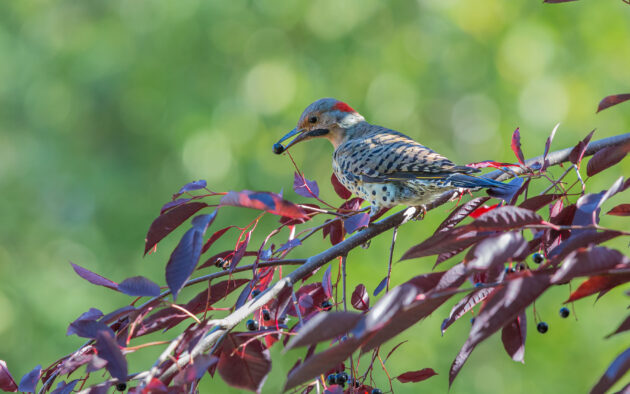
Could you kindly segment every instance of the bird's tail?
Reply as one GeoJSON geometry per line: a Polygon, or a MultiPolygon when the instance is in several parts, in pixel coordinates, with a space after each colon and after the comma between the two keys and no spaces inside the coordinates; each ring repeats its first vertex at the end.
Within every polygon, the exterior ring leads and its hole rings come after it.
{"type": "Polygon", "coordinates": [[[474,189],[481,188],[486,188],[489,195],[496,198],[505,199],[511,198],[515,191],[514,189],[514,185],[503,183],[486,177],[463,174],[458,174],[449,175],[448,179],[454,187],[457,187],[474,189]]]}

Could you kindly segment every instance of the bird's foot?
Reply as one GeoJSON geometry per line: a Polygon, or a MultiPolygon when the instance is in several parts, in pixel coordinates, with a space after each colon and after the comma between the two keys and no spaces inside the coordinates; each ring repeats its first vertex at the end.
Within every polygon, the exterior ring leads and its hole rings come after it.
{"type": "Polygon", "coordinates": [[[369,240],[365,242],[366,243],[361,244],[361,248],[366,249],[370,248],[371,240],[369,240]]]}
{"type": "Polygon", "coordinates": [[[427,209],[426,205],[423,204],[421,205],[413,207],[416,208],[416,212],[412,218],[412,220],[414,220],[415,221],[424,219],[427,213],[427,209]]]}

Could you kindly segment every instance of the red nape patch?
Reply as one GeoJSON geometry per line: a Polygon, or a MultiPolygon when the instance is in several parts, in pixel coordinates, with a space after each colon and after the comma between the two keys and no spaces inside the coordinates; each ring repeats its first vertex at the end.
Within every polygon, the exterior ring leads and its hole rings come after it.
{"type": "Polygon", "coordinates": [[[334,105],[334,108],[340,111],[345,112],[355,112],[353,108],[352,108],[347,104],[343,102],[339,101],[334,105]]]}

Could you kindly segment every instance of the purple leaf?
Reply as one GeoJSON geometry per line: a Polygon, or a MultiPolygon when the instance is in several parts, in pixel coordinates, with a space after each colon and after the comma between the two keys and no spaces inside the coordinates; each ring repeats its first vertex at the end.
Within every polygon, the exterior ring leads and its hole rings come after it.
{"type": "Polygon", "coordinates": [[[370,217],[368,213],[364,212],[365,213],[359,213],[352,216],[344,220],[344,227],[347,234],[350,234],[359,229],[368,226],[370,221],[370,217]]]}
{"type": "Polygon", "coordinates": [[[470,293],[465,296],[453,307],[448,318],[444,320],[441,326],[442,334],[446,331],[447,328],[469,311],[476,305],[480,302],[486,299],[488,295],[495,290],[492,288],[481,288],[470,293]]]}
{"type": "Polygon", "coordinates": [[[6,362],[0,359],[0,390],[8,392],[14,392],[18,391],[18,387],[15,382],[7,367],[6,362]]]}
{"type": "Polygon", "coordinates": [[[84,279],[93,284],[103,286],[114,290],[118,290],[117,289],[118,284],[97,274],[71,262],[72,267],[77,274],[84,279]]]}
{"type": "Polygon", "coordinates": [[[547,272],[524,271],[505,285],[496,289],[491,294],[472,325],[469,337],[463,346],[452,366],[449,379],[451,384],[461,369],[468,356],[476,346],[517,317],[525,308],[539,297],[550,285],[550,279],[547,272]]]}
{"type": "Polygon", "coordinates": [[[230,229],[235,227],[237,226],[228,226],[228,227],[218,230],[207,240],[202,249],[202,253],[204,253],[220,238],[230,229]]]}
{"type": "Polygon", "coordinates": [[[209,367],[217,363],[219,358],[213,355],[201,354],[194,358],[194,363],[190,364],[173,378],[172,384],[175,386],[180,386],[187,385],[202,378],[207,371],[209,367]]]}
{"type": "Polygon", "coordinates": [[[329,265],[329,266],[325,272],[322,279],[322,286],[325,294],[327,298],[332,298],[332,290],[331,271],[332,265],[329,265]]]}
{"type": "Polygon", "coordinates": [[[75,334],[80,337],[94,339],[97,337],[98,332],[103,331],[108,331],[113,337],[114,333],[110,327],[102,322],[94,320],[76,320],[70,324],[67,330],[66,336],[75,334]]]}
{"type": "Polygon", "coordinates": [[[587,175],[590,177],[620,162],[627,154],[630,149],[630,143],[624,143],[626,144],[614,145],[605,148],[595,153],[589,161],[587,165],[587,175]]]}
{"type": "Polygon", "coordinates": [[[572,235],[572,236],[558,246],[551,250],[548,256],[554,265],[556,265],[563,261],[570,253],[577,249],[587,247],[590,245],[599,244],[622,235],[623,233],[617,231],[607,230],[599,231],[590,229],[572,235]]]}
{"type": "Polygon", "coordinates": [[[545,195],[540,195],[529,198],[521,203],[519,206],[519,208],[527,209],[533,211],[537,211],[545,206],[564,196],[561,194],[543,194],[545,195]]]}
{"type": "Polygon", "coordinates": [[[617,381],[623,377],[630,367],[630,348],[628,348],[619,355],[610,365],[606,371],[590,392],[592,394],[602,394],[608,391],[617,381]]]}
{"type": "Polygon", "coordinates": [[[560,3],[571,2],[576,1],[578,0],[544,0],[543,3],[547,3],[551,4],[560,3]]]}
{"type": "Polygon", "coordinates": [[[623,274],[621,275],[602,275],[592,276],[581,284],[570,296],[564,303],[572,302],[591,295],[598,293],[606,292],[615,287],[630,281],[630,274],[623,274]]]}
{"type": "Polygon", "coordinates": [[[396,304],[389,301],[399,311],[389,314],[378,307],[389,295],[395,292],[396,288],[383,297],[366,315],[366,322],[369,315],[376,311],[384,317],[383,322],[370,325],[364,324],[372,331],[366,342],[362,343],[362,354],[380,345],[391,338],[429,315],[451,297],[453,293],[429,299],[430,294],[445,290],[458,288],[466,280],[467,272],[463,264],[457,264],[447,271],[428,274],[413,278],[404,285],[413,285],[420,294],[412,298],[419,300],[409,303],[408,294],[398,294],[399,298],[396,302],[402,305],[402,309],[398,309],[396,304]]]}
{"type": "Polygon", "coordinates": [[[630,100],[630,94],[625,93],[627,94],[622,94],[612,95],[608,96],[601,100],[598,106],[597,112],[599,112],[603,110],[623,102],[630,100]]]}
{"type": "Polygon", "coordinates": [[[395,378],[402,383],[414,382],[418,382],[423,381],[438,374],[431,368],[425,368],[418,371],[412,371],[404,373],[395,378]]]}
{"type": "Polygon", "coordinates": [[[208,204],[201,202],[193,202],[187,204],[178,206],[171,209],[167,212],[157,217],[152,223],[147,234],[145,241],[145,254],[155,246],[160,241],[198,211],[208,206],[208,204]]]}
{"type": "Polygon", "coordinates": [[[76,352],[69,357],[62,361],[56,371],[58,372],[58,376],[69,374],[75,371],[80,367],[90,362],[94,356],[94,352],[92,347],[85,347],[80,350],[76,352]]]}
{"type": "Polygon", "coordinates": [[[526,315],[523,311],[517,318],[503,327],[502,332],[502,341],[506,351],[514,361],[524,363],[524,358],[526,335],[526,315]]]}
{"type": "Polygon", "coordinates": [[[192,198],[187,198],[183,199],[177,199],[169,202],[165,204],[161,207],[160,212],[161,215],[173,208],[177,207],[188,202],[192,200],[192,198]]]}
{"type": "Polygon", "coordinates": [[[179,192],[174,195],[173,194],[173,199],[177,198],[179,196],[184,193],[205,188],[207,186],[207,182],[204,180],[200,180],[198,181],[193,181],[189,183],[188,183],[181,188],[180,188],[179,192]]]}
{"type": "Polygon", "coordinates": [[[90,308],[90,310],[80,315],[76,320],[95,320],[99,319],[103,317],[103,313],[99,310],[95,308],[90,308]]]}
{"type": "Polygon", "coordinates": [[[172,253],[166,267],[166,281],[173,295],[174,301],[177,295],[193,272],[198,262],[201,252],[203,244],[203,237],[208,227],[216,217],[217,210],[211,214],[201,215],[195,217],[192,221],[192,228],[186,232],[172,253]]]}
{"type": "MultiPolygon", "coordinates": [[[[599,223],[599,217],[600,209],[598,208],[606,192],[604,191],[596,194],[585,194],[579,198],[576,204],[577,209],[574,215],[572,225],[577,226],[586,226],[599,223]]],[[[585,231],[585,229],[577,229],[572,232],[575,234],[585,231]]]]}
{"type": "Polygon", "coordinates": [[[311,181],[307,179],[301,175],[296,171],[294,174],[294,179],[293,188],[296,193],[301,196],[309,198],[317,198],[319,195],[319,189],[316,181],[311,181]]]}
{"type": "Polygon", "coordinates": [[[614,335],[630,330],[630,316],[628,316],[615,331],[607,336],[605,337],[608,338],[609,338],[613,336],[614,335]]]}
{"type": "Polygon", "coordinates": [[[126,382],[128,373],[127,368],[127,362],[118,345],[114,337],[107,331],[100,331],[96,337],[95,347],[98,353],[98,357],[106,361],[107,361],[106,370],[110,373],[112,377],[117,379],[121,382],[126,382]]]}
{"type": "Polygon", "coordinates": [[[129,315],[132,312],[136,310],[136,308],[130,305],[129,305],[122,307],[106,315],[101,318],[100,321],[106,324],[109,324],[119,319],[129,315]]]}
{"type": "Polygon", "coordinates": [[[484,271],[489,269],[498,264],[503,264],[517,256],[527,249],[528,244],[520,232],[513,231],[499,234],[499,235],[486,238],[477,243],[468,254],[464,262],[469,269],[481,270],[484,271]]]}
{"type": "Polygon", "coordinates": [[[465,203],[453,210],[449,216],[437,227],[436,233],[453,227],[458,224],[481,206],[491,198],[489,197],[477,197],[465,203]]]}
{"type": "Polygon", "coordinates": [[[281,247],[276,250],[277,253],[282,252],[293,249],[294,248],[303,244],[299,238],[294,238],[285,243],[286,244],[281,245],[281,247]]]}
{"type": "Polygon", "coordinates": [[[587,148],[590,141],[595,131],[596,130],[592,130],[589,134],[574,147],[570,153],[569,160],[579,168],[582,160],[587,148]]]}
{"type": "Polygon", "coordinates": [[[523,153],[521,149],[520,134],[519,128],[517,128],[514,132],[512,137],[511,146],[512,149],[517,158],[519,163],[523,166],[525,166],[524,157],[523,153]]]}
{"type": "Polygon", "coordinates": [[[469,346],[467,341],[463,346],[453,362],[449,371],[449,388],[451,387],[456,377],[474,349],[474,346],[469,346]]]}
{"type": "Polygon", "coordinates": [[[384,277],[377,287],[375,289],[373,293],[373,296],[376,297],[386,286],[388,277],[384,277]]]}
{"type": "Polygon", "coordinates": [[[553,139],[558,128],[560,124],[558,123],[554,128],[552,131],[551,135],[547,138],[545,146],[545,148],[543,156],[543,162],[542,166],[541,171],[545,170],[549,164],[547,160],[547,156],[553,139]]]}
{"type": "Polygon", "coordinates": [[[309,218],[304,211],[298,206],[288,201],[283,199],[280,195],[268,192],[257,192],[246,190],[239,192],[231,191],[222,197],[219,204],[221,206],[231,206],[251,208],[266,211],[270,213],[295,219],[307,219],[309,218]]]}
{"type": "MultiPolygon", "coordinates": [[[[203,312],[217,302],[223,299],[235,290],[246,283],[251,282],[247,279],[233,279],[220,282],[211,286],[210,289],[204,289],[188,302],[187,304],[183,305],[184,309],[194,314],[198,314],[203,312]]],[[[159,310],[145,318],[137,331],[135,337],[140,336],[163,329],[170,329],[186,319],[190,318],[190,316],[175,308],[170,307],[159,310]]]]}
{"type": "Polygon", "coordinates": [[[361,318],[361,314],[350,312],[335,312],[331,311],[317,314],[302,327],[298,331],[297,335],[292,336],[284,351],[297,347],[312,345],[326,340],[335,338],[344,335],[354,327],[361,318]]]}
{"type": "Polygon", "coordinates": [[[365,286],[363,284],[359,284],[355,289],[352,294],[351,299],[351,303],[354,308],[358,310],[365,311],[369,310],[369,296],[365,286]]]}
{"type": "Polygon", "coordinates": [[[41,369],[42,369],[41,365],[37,365],[36,367],[21,378],[18,388],[18,391],[25,392],[29,392],[34,393],[36,390],[36,385],[40,378],[41,374],[41,369]]]}
{"type": "Polygon", "coordinates": [[[337,194],[341,199],[346,200],[350,198],[352,194],[346,187],[341,184],[335,174],[333,173],[331,176],[331,185],[332,183],[334,189],[337,194]]]}
{"type": "Polygon", "coordinates": [[[304,309],[309,309],[313,307],[314,305],[313,297],[309,294],[303,294],[299,297],[298,302],[299,306],[304,309]]]}
{"type": "Polygon", "coordinates": [[[259,340],[253,340],[245,346],[241,347],[249,338],[247,336],[236,333],[230,333],[225,338],[217,368],[219,373],[225,382],[229,385],[236,388],[259,392],[267,377],[271,369],[271,361],[268,349],[265,348],[259,340]]]}
{"type": "Polygon", "coordinates": [[[604,247],[595,246],[588,249],[581,248],[573,252],[567,256],[562,265],[551,278],[552,283],[564,283],[576,277],[593,275],[612,268],[620,264],[626,265],[630,264],[630,259],[618,251],[604,247]]]}
{"type": "Polygon", "coordinates": [[[482,215],[474,221],[465,227],[474,229],[478,231],[503,230],[514,228],[518,228],[530,224],[537,224],[542,222],[542,218],[535,212],[522,208],[511,206],[503,206],[490,211],[482,215]]]}
{"type": "Polygon", "coordinates": [[[607,215],[622,216],[630,216],[630,204],[621,204],[616,206],[609,211],[608,210],[607,215]]]}
{"type": "Polygon", "coordinates": [[[76,379],[72,381],[68,383],[67,383],[63,381],[59,382],[56,388],[49,394],[71,394],[74,389],[74,388],[79,381],[79,379],[76,379]]]}
{"type": "Polygon", "coordinates": [[[348,339],[335,346],[330,347],[323,351],[312,356],[306,360],[289,374],[282,392],[286,391],[296,386],[329,370],[331,366],[339,364],[348,358],[358,347],[361,343],[355,338],[349,337],[348,339]]]}
{"type": "MultiPolygon", "coordinates": [[[[230,271],[231,273],[246,254],[246,249],[249,243],[253,229],[246,233],[245,239],[238,244],[234,252],[233,258],[230,263],[230,271]]],[[[298,238],[298,242],[300,242],[299,240],[298,238]]]]}
{"type": "Polygon", "coordinates": [[[438,254],[448,253],[454,251],[460,251],[483,239],[487,238],[488,232],[479,233],[475,231],[469,231],[461,230],[463,227],[437,233],[419,244],[412,247],[404,253],[400,260],[404,260],[438,254]]]}
{"type": "Polygon", "coordinates": [[[123,280],[118,286],[118,290],[127,295],[137,297],[145,297],[143,296],[154,297],[160,295],[160,287],[156,284],[150,280],[142,276],[136,276],[123,280]]]}

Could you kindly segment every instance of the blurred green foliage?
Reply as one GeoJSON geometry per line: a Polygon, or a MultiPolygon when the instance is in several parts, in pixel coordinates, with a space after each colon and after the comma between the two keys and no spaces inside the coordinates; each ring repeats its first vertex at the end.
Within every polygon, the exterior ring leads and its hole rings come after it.
{"type": "MultiPolygon", "coordinates": [[[[329,96],[345,100],[372,122],[400,130],[460,163],[485,160],[515,161],[508,145],[512,130],[520,125],[525,156],[539,155],[554,124],[561,123],[553,148],[570,147],[596,127],[595,139],[629,131],[630,120],[627,103],[594,115],[598,101],[606,95],[630,91],[630,7],[617,0],[605,0],[546,5],[537,0],[421,0],[415,1],[343,0],[290,1],[274,0],[187,0],[37,1],[0,1],[0,218],[0,355],[17,379],[40,362],[44,366],[77,348],[84,340],[64,336],[67,324],[92,306],[107,312],[129,302],[129,298],[89,284],[71,272],[70,260],[116,281],[141,273],[164,285],[163,268],[179,234],[167,238],[155,254],[142,259],[144,234],[160,207],[182,184],[202,178],[216,191],[245,188],[278,191],[297,201],[303,200],[291,191],[292,171],[289,159],[272,155],[271,144],[294,126],[303,108],[318,98],[329,96]]],[[[589,299],[576,304],[578,319],[559,319],[557,312],[569,289],[553,288],[535,310],[551,327],[545,336],[535,332],[531,310],[525,366],[510,361],[496,336],[476,350],[454,385],[453,393],[583,392],[592,385],[627,342],[627,338],[602,339],[623,320],[625,303],[618,290],[594,306],[589,299]]],[[[391,375],[432,366],[440,375],[417,385],[394,383],[395,392],[446,392],[448,368],[468,332],[465,318],[440,338],[439,325],[449,308],[444,308],[400,337],[409,340],[387,364],[391,375]]],[[[363,281],[371,292],[385,275],[390,237],[386,235],[348,257],[351,287],[363,281]]],[[[322,141],[297,146],[292,153],[308,178],[318,180],[324,198],[339,203],[329,184],[331,146],[322,141]]],[[[426,221],[408,224],[400,232],[396,256],[431,233],[447,212],[447,207],[432,212],[426,221]]],[[[264,392],[278,392],[301,349],[284,358],[273,348],[274,366],[264,392]]],[[[394,266],[394,284],[431,269],[433,259],[421,259],[394,266]]],[[[255,212],[226,207],[215,225],[248,223],[255,212]]],[[[630,166],[626,163],[591,180],[592,191],[602,190],[630,166]]],[[[131,371],[149,367],[159,348],[132,355],[131,371]]],[[[292,255],[302,258],[327,246],[315,238],[292,255]]],[[[218,379],[207,378],[203,390],[234,393],[218,379]]],[[[388,389],[387,376],[380,370],[373,375],[378,386],[388,389]]],[[[232,247],[235,240],[227,238],[216,249],[232,247]]],[[[605,223],[623,228],[623,217],[605,223]]]]}

